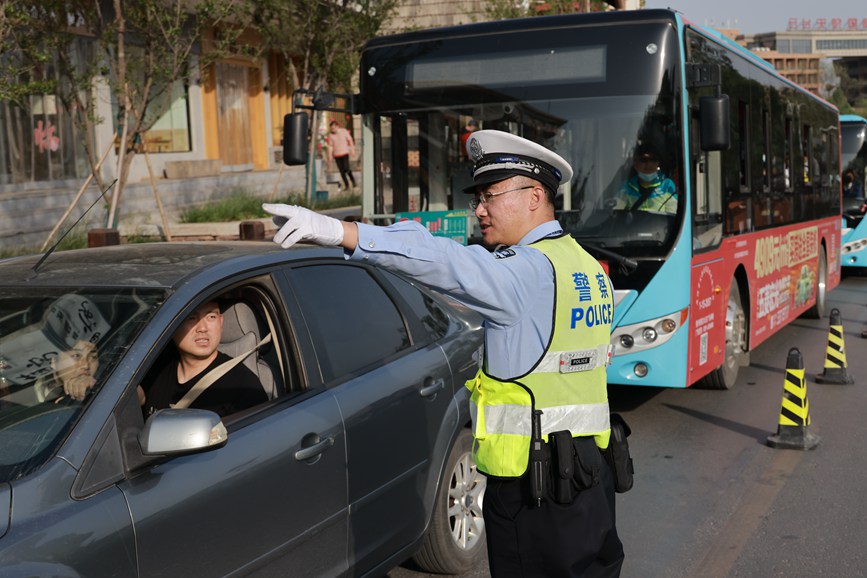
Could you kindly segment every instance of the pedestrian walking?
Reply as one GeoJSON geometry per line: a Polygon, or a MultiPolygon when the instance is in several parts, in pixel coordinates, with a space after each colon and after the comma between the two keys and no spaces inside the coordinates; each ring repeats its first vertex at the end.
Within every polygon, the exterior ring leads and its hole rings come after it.
{"type": "Polygon", "coordinates": [[[280,228],[273,240],[285,248],[302,241],[344,247],[348,259],[367,261],[430,285],[481,313],[485,320],[485,341],[476,377],[465,385],[471,390],[475,462],[488,479],[483,509],[492,577],[618,576],[625,556],[616,530],[614,475],[602,453],[608,449],[611,431],[606,384],[613,302],[613,286],[599,263],[582,249],[554,218],[554,199],[560,184],[571,180],[573,170],[564,159],[539,144],[499,130],[473,131],[466,148],[473,165],[473,185],[466,189],[486,246],[467,246],[433,235],[412,219],[384,227],[338,221],[297,206],[264,204],[280,228]]]}
{"type": "Polygon", "coordinates": [[[344,188],[349,191],[354,190],[356,183],[350,167],[351,156],[355,154],[355,148],[354,141],[349,131],[339,125],[338,121],[335,120],[330,122],[330,131],[327,139],[329,155],[336,163],[340,173],[344,188]]]}

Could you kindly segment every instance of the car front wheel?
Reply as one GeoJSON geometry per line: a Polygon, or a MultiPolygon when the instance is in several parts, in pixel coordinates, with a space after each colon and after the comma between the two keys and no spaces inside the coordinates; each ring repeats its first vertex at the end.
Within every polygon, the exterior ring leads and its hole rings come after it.
{"type": "Polygon", "coordinates": [[[472,435],[469,430],[462,428],[448,457],[434,507],[433,517],[422,548],[413,559],[425,571],[444,574],[460,574],[470,569],[485,551],[485,530],[482,510],[486,479],[484,475],[478,472],[472,457],[472,435]]]}

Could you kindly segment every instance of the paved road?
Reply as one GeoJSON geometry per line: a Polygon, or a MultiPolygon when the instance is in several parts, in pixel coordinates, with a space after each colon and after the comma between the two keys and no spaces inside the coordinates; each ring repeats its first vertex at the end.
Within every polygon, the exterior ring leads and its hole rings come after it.
{"type": "MultiPolygon", "coordinates": [[[[757,348],[732,391],[721,391],[618,388],[612,392],[612,407],[626,417],[634,432],[630,440],[635,461],[636,479],[634,490],[618,496],[618,525],[627,554],[622,575],[626,578],[724,577],[729,576],[766,577],[867,576],[867,500],[863,499],[867,467],[867,445],[862,441],[867,433],[867,341],[859,336],[867,327],[867,277],[849,277],[829,295],[830,306],[841,310],[849,374],[857,380],[854,385],[818,385],[811,377],[822,372],[828,337],[828,320],[797,320],[757,348]],[[822,438],[814,451],[785,450],[768,448],[767,437],[776,433],[780,414],[787,353],[792,346],[801,349],[807,374],[810,432],[822,438]]],[[[427,575],[403,567],[389,572],[388,578],[420,578],[427,575]]],[[[482,559],[465,578],[488,576],[487,563],[482,559]]]]}

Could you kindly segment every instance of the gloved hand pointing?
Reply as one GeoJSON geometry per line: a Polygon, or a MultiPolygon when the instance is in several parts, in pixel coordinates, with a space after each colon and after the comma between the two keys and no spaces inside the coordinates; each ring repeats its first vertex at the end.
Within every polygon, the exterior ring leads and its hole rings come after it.
{"type": "Polygon", "coordinates": [[[336,219],[315,212],[300,206],[281,204],[274,204],[264,203],[263,209],[274,216],[272,220],[280,228],[272,240],[284,248],[288,248],[298,242],[309,241],[320,245],[331,246],[340,245],[344,237],[343,223],[336,219]]]}

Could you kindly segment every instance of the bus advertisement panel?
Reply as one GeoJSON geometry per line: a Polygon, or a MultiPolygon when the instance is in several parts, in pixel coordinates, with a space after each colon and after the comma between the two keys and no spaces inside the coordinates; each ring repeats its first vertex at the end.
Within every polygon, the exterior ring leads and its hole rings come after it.
{"type": "Polygon", "coordinates": [[[843,202],[842,267],[867,267],[867,221],[864,217],[867,210],[867,199],[865,199],[865,187],[867,187],[867,138],[867,119],[856,115],[841,115],[841,154],[843,170],[843,202]]]}
{"type": "Polygon", "coordinates": [[[414,32],[372,39],[363,51],[356,113],[361,114],[363,162],[363,217],[371,222],[387,224],[412,207],[427,211],[449,211],[466,208],[471,165],[461,145],[468,130],[501,129],[535,141],[557,152],[573,166],[574,177],[561,185],[556,215],[563,227],[608,268],[616,293],[612,343],[616,352],[607,374],[610,383],[684,388],[698,382],[713,388],[731,388],[751,349],[801,313],[823,314],[826,292],[839,282],[841,202],[838,110],[778,75],[769,64],[717,33],[684,21],[678,13],[667,10],[638,10],[513,19],[414,32]]]}

